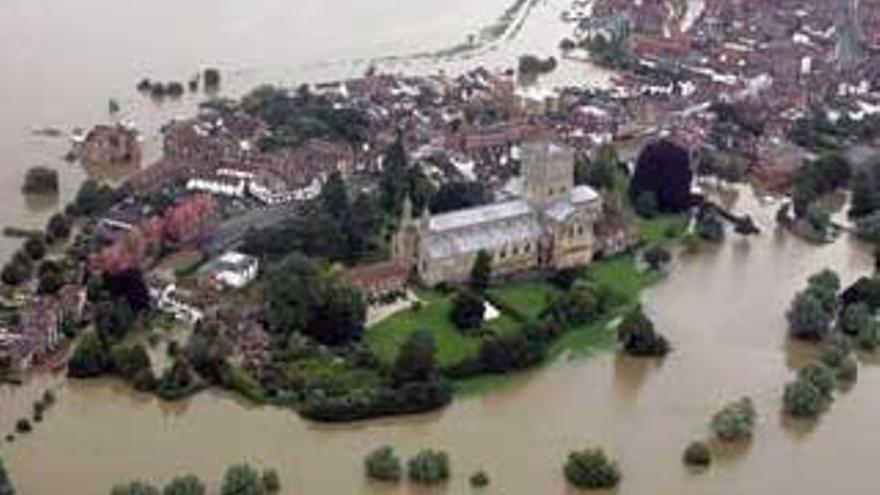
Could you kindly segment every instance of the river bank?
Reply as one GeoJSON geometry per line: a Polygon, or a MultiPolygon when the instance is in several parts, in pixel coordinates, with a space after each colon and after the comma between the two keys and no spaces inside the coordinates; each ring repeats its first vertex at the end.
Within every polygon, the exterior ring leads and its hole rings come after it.
{"type": "Polygon", "coordinates": [[[232,459],[246,459],[280,468],[286,493],[385,493],[389,490],[363,480],[362,456],[380,444],[390,444],[406,456],[427,445],[449,451],[454,467],[448,493],[467,492],[467,473],[484,468],[493,480],[486,493],[559,493],[567,490],[559,469],[566,453],[587,444],[605,445],[620,461],[624,477],[618,493],[728,493],[775,494],[785,490],[814,495],[842,488],[847,493],[871,493],[871,459],[880,454],[880,444],[863,441],[880,401],[875,391],[880,379],[877,367],[865,364],[858,383],[812,430],[794,427],[780,415],[782,385],[791,378],[792,369],[808,360],[811,349],[787,342],[784,313],[790,299],[810,274],[826,266],[838,270],[845,285],[873,268],[870,252],[847,237],[817,248],[774,228],[775,205],[760,205],[755,197],[745,192],[735,201],[736,210],[750,212],[766,233],[747,239],[731,238],[719,246],[706,246],[697,256],[684,255],[674,263],[672,274],[645,291],[644,307],[676,348],[661,364],[604,354],[585,359],[569,355],[538,372],[518,375],[480,395],[461,398],[440,413],[327,427],[305,421],[280,408],[247,406],[222,393],[209,392],[180,403],[166,404],[110,381],[62,384],[57,391],[59,402],[32,436],[9,446],[7,465],[24,493],[50,493],[61,490],[73,495],[103,493],[114,481],[140,477],[163,482],[181,471],[190,471],[213,480],[232,459]],[[760,415],[754,440],[743,454],[725,458],[706,473],[696,477],[681,466],[680,453],[687,441],[705,434],[707,418],[727,399],[747,394],[754,398],[760,415]]]}

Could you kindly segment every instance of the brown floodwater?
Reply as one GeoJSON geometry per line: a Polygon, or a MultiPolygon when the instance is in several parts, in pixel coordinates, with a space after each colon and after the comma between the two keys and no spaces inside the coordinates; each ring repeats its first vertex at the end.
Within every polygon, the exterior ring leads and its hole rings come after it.
{"type": "MultiPolygon", "coordinates": [[[[814,426],[787,422],[779,415],[782,387],[811,351],[787,342],[783,315],[788,302],[810,274],[824,267],[834,268],[847,283],[872,269],[872,258],[862,246],[846,237],[826,246],[812,246],[773,228],[774,205],[760,206],[752,195],[744,193],[733,205],[756,216],[765,233],[747,240],[733,236],[719,246],[705,248],[700,254],[678,256],[669,275],[643,295],[647,310],[675,345],[675,352],[661,363],[624,358],[608,353],[592,357],[567,357],[542,370],[517,376],[504,386],[480,396],[457,399],[449,408],[434,414],[330,427],[308,422],[285,410],[271,407],[251,408],[223,394],[206,393],[181,403],[167,404],[131,391],[116,382],[58,383],[59,402],[33,434],[4,448],[9,467],[24,495],[92,495],[105,492],[112,481],[139,477],[161,482],[180,472],[193,472],[209,480],[218,478],[227,464],[243,459],[281,469],[287,494],[410,493],[406,483],[394,490],[364,481],[361,458],[373,448],[388,443],[407,456],[424,447],[444,448],[451,454],[454,477],[441,493],[470,493],[466,478],[477,469],[486,469],[493,481],[486,494],[571,494],[561,476],[561,465],[569,450],[592,445],[605,446],[618,458],[624,475],[619,494],[876,494],[875,466],[880,454],[880,434],[874,428],[880,405],[880,369],[863,357],[858,384],[838,397],[830,411],[814,426]],[[729,451],[705,473],[695,474],[683,467],[679,457],[687,441],[706,436],[708,418],[723,402],[746,394],[754,397],[760,417],[752,443],[729,451]]],[[[11,395],[36,394],[45,385],[37,384],[11,395]]]]}

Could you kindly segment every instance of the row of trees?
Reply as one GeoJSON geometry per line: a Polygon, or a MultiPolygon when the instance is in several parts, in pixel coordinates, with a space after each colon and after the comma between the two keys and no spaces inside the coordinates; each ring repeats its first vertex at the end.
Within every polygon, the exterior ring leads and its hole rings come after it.
{"type": "MultiPolygon", "coordinates": [[[[407,476],[411,482],[427,485],[433,485],[446,481],[450,476],[451,471],[448,455],[444,452],[427,449],[421,451],[407,461],[407,476]]],[[[401,461],[390,446],[383,446],[369,453],[364,461],[366,476],[377,481],[397,482],[402,478],[403,472],[401,461]]]]}
{"type": "MultiPolygon", "coordinates": [[[[246,462],[230,466],[226,471],[222,480],[219,495],[271,495],[281,491],[281,481],[278,472],[273,469],[268,469],[261,472],[246,462]]],[[[138,480],[116,485],[110,490],[110,495],[206,495],[208,491],[205,483],[197,476],[189,474],[175,477],[161,489],[148,482],[138,480]]]]}

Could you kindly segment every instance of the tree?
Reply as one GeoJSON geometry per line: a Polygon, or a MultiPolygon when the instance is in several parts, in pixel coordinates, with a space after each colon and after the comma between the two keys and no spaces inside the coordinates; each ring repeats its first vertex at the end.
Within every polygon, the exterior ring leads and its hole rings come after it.
{"type": "Polygon", "coordinates": [[[246,463],[240,463],[229,467],[226,471],[223,478],[221,490],[221,495],[265,495],[265,490],[258,471],[246,463]]]}
{"type": "Polygon", "coordinates": [[[203,72],[203,78],[204,86],[207,90],[211,91],[215,90],[219,88],[221,82],[221,78],[220,71],[216,68],[206,68],[203,72]]]}
{"type": "Polygon", "coordinates": [[[627,314],[618,327],[618,339],[625,353],[635,356],[654,356],[661,357],[666,355],[670,350],[670,346],[666,338],[655,330],[653,322],[645,315],[640,306],[638,306],[627,314]]]}
{"type": "Polygon", "coordinates": [[[643,148],[637,159],[636,166],[630,185],[630,195],[634,200],[640,197],[645,192],[653,193],[660,211],[679,212],[692,206],[691,185],[693,174],[691,170],[688,150],[666,140],[660,140],[649,144],[643,148]]]}
{"type": "Polygon", "coordinates": [[[364,461],[366,474],[369,478],[380,481],[398,481],[401,477],[402,472],[400,459],[395,454],[391,446],[384,446],[375,450],[368,454],[364,461]]]}
{"type": "Polygon", "coordinates": [[[811,384],[825,396],[829,398],[831,397],[836,383],[835,378],[835,374],[833,370],[825,364],[821,362],[813,362],[800,369],[798,373],[798,379],[805,381],[811,384]]]}
{"type": "Polygon", "coordinates": [[[429,330],[415,330],[400,349],[396,358],[392,373],[394,382],[397,386],[411,382],[427,382],[436,379],[437,375],[436,346],[433,335],[429,330]]]}
{"type": "Polygon", "coordinates": [[[15,490],[3,463],[1,458],[0,460],[0,495],[15,495],[15,490]]]}
{"type": "Polygon", "coordinates": [[[59,263],[51,260],[45,260],[40,266],[38,272],[38,286],[37,291],[41,294],[54,294],[58,292],[65,282],[63,270],[59,263]]]}
{"type": "Polygon", "coordinates": [[[808,290],[797,293],[786,315],[791,336],[796,338],[810,340],[821,340],[828,332],[833,315],[828,312],[814,292],[808,290]]]}
{"type": "Polygon", "coordinates": [[[880,211],[876,211],[856,219],[855,231],[858,236],[862,238],[873,242],[880,241],[880,211]]]}
{"type": "Polygon", "coordinates": [[[564,468],[564,474],[569,483],[580,489],[608,489],[613,488],[619,483],[621,476],[617,463],[610,458],[602,449],[594,448],[590,448],[570,453],[564,468]]]}
{"type": "Polygon", "coordinates": [[[585,184],[599,190],[614,190],[617,186],[619,182],[623,180],[616,148],[610,144],[603,144],[596,151],[592,160],[586,157],[580,157],[575,164],[575,184],[585,184]]]}
{"type": "Polygon", "coordinates": [[[264,489],[267,494],[274,494],[279,492],[281,488],[281,483],[278,471],[274,469],[267,469],[262,472],[261,479],[264,489]]]}
{"type": "Polygon", "coordinates": [[[861,349],[872,353],[880,344],[880,325],[873,321],[872,324],[862,328],[857,337],[858,344],[861,349]]]}
{"type": "Polygon", "coordinates": [[[442,184],[432,196],[430,202],[430,211],[436,214],[468,208],[485,204],[489,197],[482,182],[474,182],[454,181],[442,184]]]}
{"type": "Polygon", "coordinates": [[[712,460],[711,451],[706,443],[702,441],[693,441],[686,448],[683,455],[683,460],[686,465],[704,467],[710,465],[712,460]]]}
{"type": "Polygon", "coordinates": [[[859,335],[863,330],[861,329],[873,324],[873,317],[870,309],[867,304],[860,302],[845,307],[840,318],[840,327],[843,332],[849,335],[854,336],[859,335]]]}
{"type": "Polygon", "coordinates": [[[723,408],[713,415],[710,424],[710,428],[721,441],[734,441],[747,438],[751,436],[756,416],[756,412],[752,400],[748,397],[744,397],[736,401],[726,404],[723,408]]]}
{"type": "Polygon", "coordinates": [[[395,217],[400,214],[401,208],[408,189],[408,161],[401,134],[398,132],[398,137],[385,154],[382,164],[383,168],[379,186],[382,209],[387,213],[395,217]]]}
{"type": "Polygon", "coordinates": [[[111,495],[160,495],[159,489],[153,485],[142,481],[134,481],[114,486],[111,491],[111,495]]]}
{"type": "Polygon", "coordinates": [[[83,335],[78,344],[68,364],[68,374],[73,377],[78,378],[85,378],[99,376],[109,370],[112,362],[105,346],[97,332],[92,331],[83,335]]]}
{"type": "Polygon", "coordinates": [[[348,188],[346,183],[339,172],[334,172],[328,178],[321,190],[321,193],[319,198],[325,210],[337,218],[347,218],[351,216],[348,188]]]}
{"type": "Polygon", "coordinates": [[[852,383],[858,378],[858,362],[851,356],[846,356],[836,370],[836,379],[845,383],[852,383]]]}
{"type": "Polygon", "coordinates": [[[329,345],[339,345],[358,339],[362,331],[366,314],[366,307],[361,294],[342,280],[335,274],[324,271],[305,257],[294,254],[267,270],[264,288],[264,302],[266,318],[270,329],[277,333],[303,332],[322,344],[329,345]]]}
{"type": "Polygon", "coordinates": [[[105,184],[101,184],[96,181],[88,179],[81,184],[73,203],[76,214],[82,216],[93,217],[104,213],[111,208],[117,199],[117,192],[111,187],[105,184]]]}
{"type": "Polygon", "coordinates": [[[700,216],[697,226],[697,229],[701,238],[713,242],[718,242],[722,241],[725,235],[724,225],[716,213],[708,212],[700,216]]]}
{"type": "Polygon", "coordinates": [[[0,277],[4,284],[13,286],[21,284],[31,278],[32,274],[32,265],[21,260],[14,258],[5,265],[0,273],[0,277]]]}
{"type": "Polygon", "coordinates": [[[480,250],[477,254],[472,267],[469,280],[471,288],[479,292],[483,292],[488,289],[492,275],[492,263],[491,256],[484,250],[480,250]]]}
{"type": "Polygon", "coordinates": [[[798,378],[785,386],[783,397],[783,409],[785,413],[797,418],[814,418],[818,416],[827,409],[830,399],[823,394],[809,381],[798,378]]]}
{"type": "Polygon", "coordinates": [[[856,218],[871,214],[880,208],[880,194],[872,174],[867,171],[859,170],[854,175],[851,184],[852,193],[848,215],[853,218],[856,218]]]}
{"type": "Polygon", "coordinates": [[[150,308],[151,300],[148,287],[142,271],[138,268],[132,268],[112,274],[105,275],[104,285],[111,297],[127,304],[132,313],[138,314],[150,308]]]}
{"type": "Polygon", "coordinates": [[[132,344],[120,344],[113,348],[111,356],[113,367],[119,375],[129,380],[134,380],[144,373],[150,373],[152,377],[152,370],[150,357],[143,343],[136,343],[132,344]]]}
{"type": "Polygon", "coordinates": [[[24,183],[22,187],[22,192],[26,194],[53,194],[58,192],[59,186],[58,171],[47,167],[37,166],[29,168],[26,173],[24,183]]]}
{"type": "Polygon", "coordinates": [[[559,299],[555,306],[558,306],[557,318],[571,325],[580,325],[588,322],[595,318],[601,312],[603,303],[602,296],[596,286],[589,282],[582,280],[576,280],[571,286],[567,293],[559,299]]]}
{"type": "Polygon", "coordinates": [[[99,334],[104,337],[113,340],[118,340],[125,336],[134,324],[134,317],[128,304],[121,300],[117,299],[100,301],[94,306],[93,315],[96,329],[99,334]]]}
{"type": "Polygon", "coordinates": [[[47,250],[47,246],[44,239],[41,235],[40,237],[31,237],[26,240],[23,247],[25,252],[32,260],[37,261],[42,259],[46,254],[47,250]]]}
{"type": "Polygon", "coordinates": [[[668,250],[660,246],[654,246],[647,249],[643,254],[643,259],[651,270],[658,271],[665,265],[671,261],[671,255],[668,250]]]}
{"type": "Polygon", "coordinates": [[[72,223],[69,217],[63,213],[59,212],[50,217],[46,227],[46,239],[51,243],[60,240],[68,238],[70,234],[72,223]]]}
{"type": "Polygon", "coordinates": [[[427,449],[421,451],[415,456],[408,460],[407,470],[410,481],[421,484],[432,485],[445,481],[449,478],[450,470],[448,456],[445,452],[427,449]]]}
{"type": "Polygon", "coordinates": [[[161,495],[206,495],[207,491],[204,483],[196,476],[191,474],[173,478],[165,487],[161,495]]]}
{"type": "Polygon", "coordinates": [[[485,311],[485,302],[480,296],[468,291],[460,291],[456,295],[453,301],[453,305],[451,318],[454,324],[461,330],[470,330],[479,329],[483,323],[485,311]]]}

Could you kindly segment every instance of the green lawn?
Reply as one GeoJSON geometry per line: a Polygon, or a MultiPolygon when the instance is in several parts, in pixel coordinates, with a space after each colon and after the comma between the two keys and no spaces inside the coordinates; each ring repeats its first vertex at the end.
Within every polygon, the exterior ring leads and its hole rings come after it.
{"type": "Polygon", "coordinates": [[[553,297],[560,292],[557,288],[542,280],[509,283],[490,290],[492,297],[512,308],[531,320],[537,319],[553,297]]]}
{"type": "Polygon", "coordinates": [[[640,271],[635,263],[632,255],[627,255],[596,261],[587,268],[585,277],[594,281],[601,286],[611,289],[613,293],[621,298],[623,303],[628,304],[636,302],[642,290],[655,281],[656,275],[652,273],[640,271]]]}
{"type": "Polygon", "coordinates": [[[663,214],[650,219],[638,218],[636,222],[636,227],[638,234],[640,240],[648,245],[666,245],[679,238],[684,234],[687,227],[688,220],[686,216],[674,214],[663,214]]]}
{"type": "MultiPolygon", "coordinates": [[[[419,310],[405,310],[367,329],[366,334],[366,342],[375,355],[384,363],[392,363],[400,347],[416,329],[426,329],[433,332],[437,346],[439,365],[444,366],[454,365],[477,354],[481,341],[480,337],[464,335],[450,319],[452,308],[452,296],[434,291],[423,291],[418,294],[423,301],[419,310]]],[[[498,318],[484,324],[484,330],[496,333],[505,333],[515,330],[519,324],[512,316],[504,314],[498,318]]]]}

